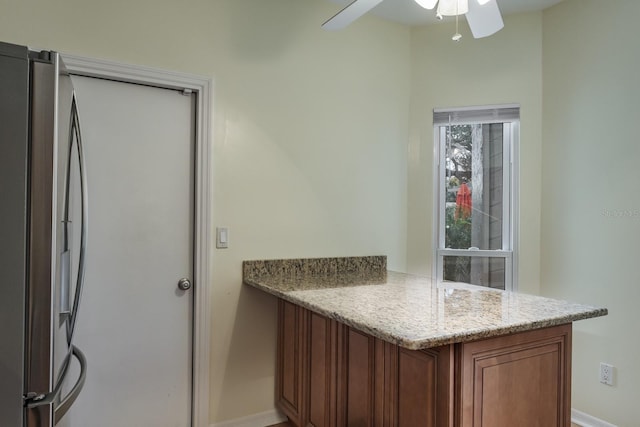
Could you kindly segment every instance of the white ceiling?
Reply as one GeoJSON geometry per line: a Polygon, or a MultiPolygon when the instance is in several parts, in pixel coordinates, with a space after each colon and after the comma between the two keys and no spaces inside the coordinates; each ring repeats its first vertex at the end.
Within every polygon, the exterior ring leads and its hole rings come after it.
{"type": "MultiPolygon", "coordinates": [[[[435,10],[428,10],[421,7],[412,0],[385,0],[369,12],[375,15],[389,20],[409,25],[425,25],[438,22],[435,16],[435,10]]],[[[563,0],[497,0],[500,9],[503,15],[540,10],[547,8],[558,3],[563,0]]],[[[354,0],[328,0],[331,2],[340,5],[336,7],[336,13],[342,8],[354,0]]],[[[327,15],[327,20],[331,17],[327,15]]]]}

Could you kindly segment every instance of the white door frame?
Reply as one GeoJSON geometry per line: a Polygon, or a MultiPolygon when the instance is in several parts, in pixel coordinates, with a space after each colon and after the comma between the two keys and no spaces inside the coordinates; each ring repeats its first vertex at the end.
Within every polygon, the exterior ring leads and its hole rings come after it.
{"type": "Polygon", "coordinates": [[[70,74],[108,79],[117,81],[142,84],[165,88],[191,91],[196,94],[195,179],[194,273],[193,330],[192,427],[205,427],[209,425],[209,384],[210,324],[211,244],[210,246],[212,201],[211,193],[212,185],[212,94],[213,86],[211,78],[194,75],[67,54],[61,55],[70,74]]]}

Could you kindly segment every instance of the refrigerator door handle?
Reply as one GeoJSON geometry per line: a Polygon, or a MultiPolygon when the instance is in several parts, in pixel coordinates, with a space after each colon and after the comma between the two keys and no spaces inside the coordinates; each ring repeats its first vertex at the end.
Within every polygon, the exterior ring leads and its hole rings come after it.
{"type": "Polygon", "coordinates": [[[70,348],[73,344],[73,339],[76,325],[79,306],[84,285],[85,265],[86,243],[87,237],[88,209],[86,175],[82,138],[81,135],[76,95],[74,90],[72,97],[70,137],[70,152],[74,137],[76,142],[80,180],[81,210],[81,229],[78,267],[75,292],[70,314],[67,320],[67,341],[70,348]]]}
{"type": "MultiPolygon", "coordinates": [[[[78,397],[84,385],[86,379],[87,365],[86,359],[83,353],[77,347],[73,346],[70,355],[75,356],[80,365],[80,373],[76,382],[72,389],[64,398],[60,399],[60,403],[54,408],[54,418],[55,422],[63,417],[78,397]]],[[[55,388],[52,392],[47,394],[29,393],[25,396],[25,407],[32,408],[51,404],[55,402],[62,389],[63,381],[59,381],[55,388]]],[[[66,372],[70,364],[68,358],[63,369],[66,372]]]]}
{"type": "Polygon", "coordinates": [[[82,390],[86,379],[87,365],[86,359],[82,351],[80,351],[77,347],[73,346],[72,349],[72,353],[76,358],[80,365],[80,373],[76,383],[71,390],[60,402],[54,409],[54,419],[56,422],[62,418],[73,404],[82,390]]]}

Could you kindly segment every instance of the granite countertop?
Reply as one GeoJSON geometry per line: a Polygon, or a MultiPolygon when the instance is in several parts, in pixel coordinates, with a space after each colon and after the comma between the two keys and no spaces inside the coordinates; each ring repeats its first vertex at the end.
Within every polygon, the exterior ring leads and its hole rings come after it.
{"type": "Polygon", "coordinates": [[[244,283],[389,342],[414,350],[508,334],[568,323],[579,320],[607,315],[607,309],[536,296],[464,284],[445,282],[436,286],[429,278],[390,271],[386,271],[386,257],[324,258],[316,259],[249,261],[243,263],[244,283]]]}

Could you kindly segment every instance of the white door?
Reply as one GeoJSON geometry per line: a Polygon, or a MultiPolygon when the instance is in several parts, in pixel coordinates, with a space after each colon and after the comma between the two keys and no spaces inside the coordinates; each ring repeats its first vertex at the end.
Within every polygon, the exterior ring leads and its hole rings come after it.
{"type": "Polygon", "coordinates": [[[178,91],[85,77],[72,77],[76,90],[86,157],[89,207],[89,226],[85,288],[79,314],[76,345],[86,354],[88,370],[84,389],[67,416],[71,427],[186,427],[191,425],[192,377],[192,334],[193,290],[180,290],[177,285],[180,278],[193,278],[194,154],[194,95],[186,96],[178,91]]]}

